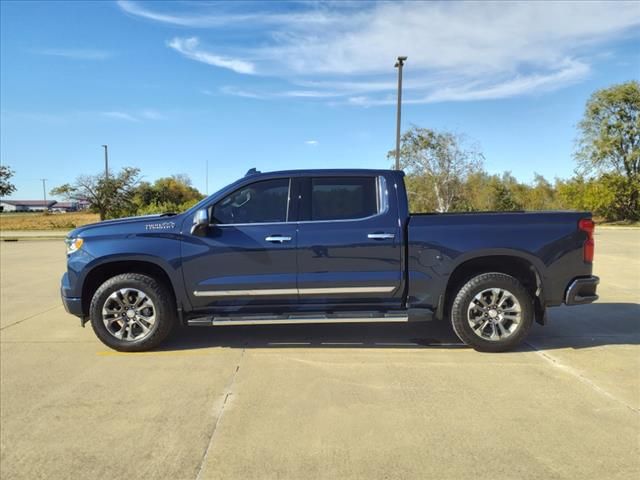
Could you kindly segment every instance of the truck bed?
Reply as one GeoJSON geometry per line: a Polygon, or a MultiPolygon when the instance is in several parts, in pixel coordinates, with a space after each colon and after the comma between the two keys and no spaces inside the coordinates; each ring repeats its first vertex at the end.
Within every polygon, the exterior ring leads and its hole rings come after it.
{"type": "Polygon", "coordinates": [[[586,235],[577,228],[579,220],[592,217],[590,212],[554,211],[550,212],[486,212],[431,214],[411,214],[408,221],[407,230],[408,245],[407,252],[410,303],[425,303],[435,305],[437,298],[424,298],[424,291],[441,292],[447,280],[457,268],[473,257],[493,258],[496,262],[516,257],[532,265],[544,288],[546,305],[560,305],[563,301],[567,284],[576,276],[591,274],[591,265],[584,262],[582,250],[586,235]]]}

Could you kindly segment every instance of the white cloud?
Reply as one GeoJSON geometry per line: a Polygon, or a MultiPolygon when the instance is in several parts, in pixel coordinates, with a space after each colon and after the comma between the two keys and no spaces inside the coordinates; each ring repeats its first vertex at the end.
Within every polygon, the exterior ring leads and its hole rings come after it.
{"type": "MultiPolygon", "coordinates": [[[[517,75],[501,81],[486,82],[478,81],[472,81],[457,84],[453,82],[452,86],[443,86],[426,95],[403,98],[403,104],[435,103],[449,101],[462,101],[485,100],[508,98],[531,93],[554,90],[577,82],[585,77],[590,71],[589,65],[575,61],[567,61],[567,65],[555,72],[526,75],[517,75]]],[[[360,96],[349,97],[347,103],[362,106],[395,105],[398,99],[393,95],[388,95],[384,97],[360,96]]]]}
{"type": "Polygon", "coordinates": [[[637,2],[555,2],[409,2],[299,3],[283,14],[281,7],[268,2],[260,3],[250,9],[243,3],[218,4],[144,4],[120,1],[120,7],[127,13],[166,24],[213,29],[220,40],[219,29],[241,33],[242,43],[217,40],[218,50],[226,52],[224,56],[201,46],[197,37],[175,37],[167,44],[188,58],[239,73],[263,75],[282,79],[288,87],[257,92],[239,87],[225,87],[223,93],[253,98],[331,98],[357,105],[393,104],[396,85],[393,62],[399,54],[408,56],[405,71],[406,102],[411,103],[475,100],[504,98],[558,89],[579,81],[589,74],[592,65],[613,40],[637,38],[640,28],[640,9],[637,2]]]}
{"type": "Polygon", "coordinates": [[[307,140],[306,139],[305,144],[311,146],[315,146],[319,145],[319,141],[315,140],[311,139],[313,140],[307,140]]]}
{"type": "Polygon", "coordinates": [[[164,120],[168,117],[154,109],[146,109],[142,110],[129,111],[119,110],[94,111],[84,110],[71,110],[56,112],[38,112],[2,111],[3,117],[10,119],[25,119],[31,121],[53,124],[63,124],[73,122],[80,122],[84,123],[92,121],[99,117],[134,123],[138,123],[147,120],[164,120]]]}
{"type": "Polygon", "coordinates": [[[289,97],[312,98],[326,98],[339,96],[343,95],[341,93],[332,91],[308,90],[288,90],[280,93],[280,96],[289,97]]]}
{"type": "MultiPolygon", "coordinates": [[[[151,10],[143,6],[142,2],[136,2],[128,0],[118,0],[117,4],[125,12],[131,15],[166,24],[184,27],[200,28],[225,27],[231,25],[275,24],[288,25],[294,23],[300,25],[314,24],[319,25],[324,25],[345,20],[340,16],[331,15],[326,9],[320,8],[299,13],[272,13],[267,10],[261,11],[255,7],[260,3],[254,3],[249,14],[245,11],[237,12],[236,6],[242,7],[242,2],[229,2],[225,3],[219,2],[212,7],[210,3],[202,1],[200,6],[197,2],[191,2],[190,6],[196,10],[190,12],[172,11],[163,11],[151,10]]],[[[267,1],[262,4],[268,7],[267,1]]],[[[178,5],[167,3],[174,7],[178,5]]]]}
{"type": "Polygon", "coordinates": [[[32,53],[49,56],[55,56],[78,60],[104,60],[113,56],[112,52],[95,49],[51,48],[39,49],[32,50],[32,53]]]}
{"type": "Polygon", "coordinates": [[[255,92],[238,88],[234,86],[224,86],[219,89],[224,94],[242,97],[244,98],[261,99],[265,99],[270,97],[265,95],[255,92]]]}
{"type": "Polygon", "coordinates": [[[146,109],[141,111],[139,115],[143,118],[151,120],[162,120],[167,119],[165,115],[155,110],[151,109],[146,109]]]}
{"type": "Polygon", "coordinates": [[[176,15],[169,13],[165,13],[155,12],[146,8],[139,3],[131,1],[119,0],[117,3],[122,10],[132,15],[141,17],[158,22],[182,26],[189,26],[193,27],[202,26],[214,26],[223,24],[225,22],[217,22],[211,21],[217,17],[210,18],[203,18],[196,15],[176,15]]]}
{"type": "Polygon", "coordinates": [[[188,58],[204,63],[215,66],[232,70],[237,73],[246,74],[251,74],[255,73],[255,68],[253,64],[243,60],[230,58],[218,55],[201,48],[197,37],[183,38],[176,37],[169,41],[167,45],[171,48],[177,51],[188,58]]]}
{"type": "Polygon", "coordinates": [[[140,122],[144,120],[163,120],[167,118],[164,114],[152,109],[144,109],[137,111],[131,112],[113,110],[115,111],[107,111],[101,112],[101,115],[114,119],[127,121],[130,122],[140,122]]]}
{"type": "Polygon", "coordinates": [[[128,113],[119,111],[107,111],[102,113],[103,116],[115,119],[128,121],[133,122],[139,122],[140,120],[132,115],[128,113]]]}
{"type": "Polygon", "coordinates": [[[261,92],[247,89],[239,88],[235,86],[228,85],[220,88],[220,90],[223,94],[237,96],[247,98],[262,99],[285,98],[327,98],[344,96],[344,93],[325,90],[305,90],[307,89],[297,90],[269,91],[261,92]]]}

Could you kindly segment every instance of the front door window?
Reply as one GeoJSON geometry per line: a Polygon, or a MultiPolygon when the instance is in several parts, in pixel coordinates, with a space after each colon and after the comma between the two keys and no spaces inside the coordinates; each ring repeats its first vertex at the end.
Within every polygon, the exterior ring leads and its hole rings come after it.
{"type": "Polygon", "coordinates": [[[289,178],[282,178],[257,182],[241,188],[226,197],[214,205],[210,217],[215,223],[223,225],[263,223],[279,223],[287,221],[289,197],[289,178]]]}

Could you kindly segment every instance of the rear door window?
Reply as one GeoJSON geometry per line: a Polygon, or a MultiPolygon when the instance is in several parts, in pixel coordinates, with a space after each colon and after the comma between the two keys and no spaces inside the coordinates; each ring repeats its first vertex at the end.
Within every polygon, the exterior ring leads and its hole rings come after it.
{"type": "Polygon", "coordinates": [[[378,207],[376,181],[376,177],[313,177],[311,181],[311,205],[310,220],[315,221],[356,219],[368,217],[378,213],[378,207]]]}

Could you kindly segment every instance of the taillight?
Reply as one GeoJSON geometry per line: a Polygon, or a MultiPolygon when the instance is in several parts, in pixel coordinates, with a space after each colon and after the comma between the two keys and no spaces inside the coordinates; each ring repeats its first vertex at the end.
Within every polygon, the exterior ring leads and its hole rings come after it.
{"type": "Polygon", "coordinates": [[[593,262],[595,242],[594,241],[593,235],[595,227],[595,223],[591,219],[586,218],[579,220],[578,225],[579,229],[587,234],[587,239],[583,245],[583,255],[584,261],[589,263],[593,262]]]}

